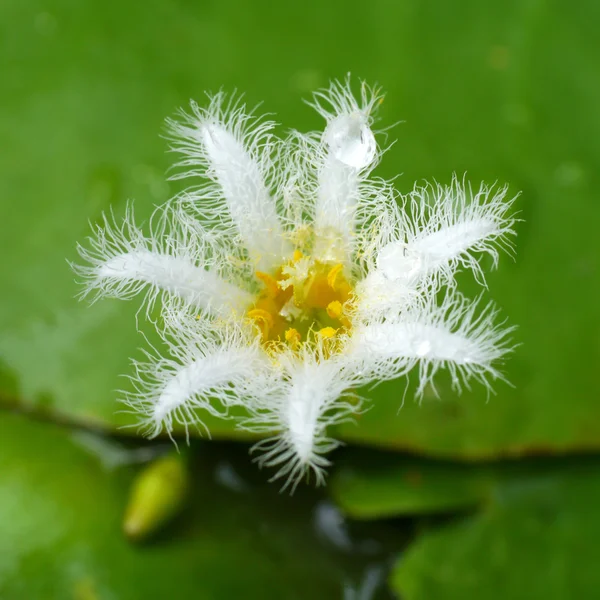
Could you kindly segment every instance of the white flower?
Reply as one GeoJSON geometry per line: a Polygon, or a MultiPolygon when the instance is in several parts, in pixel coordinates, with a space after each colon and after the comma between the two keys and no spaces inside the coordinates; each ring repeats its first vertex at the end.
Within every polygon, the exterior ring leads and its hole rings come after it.
{"type": "Polygon", "coordinates": [[[351,418],[365,402],[351,391],[366,383],[402,376],[418,366],[421,393],[438,369],[447,368],[457,390],[474,378],[486,385],[500,376],[496,364],[509,349],[506,329],[496,323],[496,309],[469,302],[457,293],[453,274],[459,269],[470,269],[481,284],[485,285],[479,259],[487,252],[496,266],[499,249],[510,249],[513,224],[506,188],[482,185],[475,189],[455,177],[450,185],[420,185],[403,197],[387,183],[369,176],[381,156],[372,129],[373,113],[382,98],[364,84],[356,101],[347,82],[316,93],[313,105],[326,122],[322,135],[293,132],[283,141],[273,135],[274,124],[246,113],[245,106],[217,93],[204,110],[193,103],[191,113],[170,124],[175,150],[183,155],[181,175],[196,183],[154,213],[148,237],[135,224],[131,206],[122,225],[107,217],[86,246],[78,248],[87,265],[75,267],[86,283],[85,293],[126,298],[145,290],[149,307],[161,296],[162,316],[159,329],[170,355],[149,354],[147,363],[135,363],[134,391],[124,399],[141,418],[147,434],[172,433],[175,426],[204,428],[203,413],[227,417],[232,406],[243,405],[247,415],[239,425],[262,434],[260,463],[271,467],[293,487],[308,471],[321,483],[329,463],[326,454],[338,444],[327,433],[330,426],[351,418]]]}

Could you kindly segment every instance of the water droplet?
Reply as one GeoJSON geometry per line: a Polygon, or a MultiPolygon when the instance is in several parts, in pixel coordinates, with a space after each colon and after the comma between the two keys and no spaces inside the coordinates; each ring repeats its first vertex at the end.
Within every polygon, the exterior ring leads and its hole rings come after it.
{"type": "Polygon", "coordinates": [[[333,120],[328,126],[325,132],[325,139],[334,157],[341,162],[356,169],[361,169],[373,162],[376,154],[377,147],[374,135],[367,123],[363,114],[358,112],[348,115],[342,115],[333,120]]]}
{"type": "Polygon", "coordinates": [[[417,356],[421,357],[425,357],[426,356],[430,353],[431,349],[431,344],[429,341],[425,340],[418,344],[416,351],[417,356]]]}
{"type": "Polygon", "coordinates": [[[408,246],[401,242],[393,242],[383,247],[377,257],[377,267],[384,275],[388,279],[394,281],[410,281],[422,270],[422,258],[415,252],[410,250],[408,246]]]}

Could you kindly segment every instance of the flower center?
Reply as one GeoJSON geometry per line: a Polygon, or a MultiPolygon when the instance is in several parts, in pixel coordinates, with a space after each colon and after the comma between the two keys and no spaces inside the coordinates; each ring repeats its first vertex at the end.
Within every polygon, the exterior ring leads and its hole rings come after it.
{"type": "Polygon", "coordinates": [[[342,264],[324,263],[306,256],[296,249],[292,260],[280,267],[272,274],[257,271],[255,274],[262,284],[262,288],[247,315],[259,328],[263,343],[268,347],[276,348],[282,343],[296,350],[303,344],[322,340],[333,340],[342,333],[346,333],[351,327],[349,314],[353,288],[345,277],[342,264]]]}

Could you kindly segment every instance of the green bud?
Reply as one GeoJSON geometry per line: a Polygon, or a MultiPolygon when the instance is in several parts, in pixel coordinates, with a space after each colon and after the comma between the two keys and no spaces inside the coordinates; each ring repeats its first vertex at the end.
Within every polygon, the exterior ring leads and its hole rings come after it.
{"type": "Polygon", "coordinates": [[[137,476],[133,483],[123,523],[123,529],[127,537],[133,540],[142,540],[151,535],[178,513],[182,509],[187,494],[188,484],[188,473],[185,459],[181,455],[173,453],[155,460],[143,469],[137,476]]]}

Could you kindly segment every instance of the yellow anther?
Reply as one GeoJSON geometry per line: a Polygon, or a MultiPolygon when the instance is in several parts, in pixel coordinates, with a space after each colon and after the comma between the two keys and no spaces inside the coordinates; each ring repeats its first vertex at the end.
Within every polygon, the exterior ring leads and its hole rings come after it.
{"type": "Polygon", "coordinates": [[[255,321],[260,329],[264,339],[268,338],[269,333],[273,326],[273,318],[271,314],[267,311],[262,309],[253,309],[247,312],[247,316],[255,321]]]}
{"type": "Polygon", "coordinates": [[[256,271],[255,276],[260,288],[254,303],[245,315],[256,328],[264,348],[272,355],[287,349],[296,352],[303,347],[318,344],[323,356],[338,352],[345,335],[352,329],[351,317],[353,313],[351,304],[353,288],[346,278],[343,265],[317,261],[297,248],[284,264],[269,272],[256,271]]]}
{"type": "Polygon", "coordinates": [[[336,328],[330,327],[326,327],[321,329],[317,332],[319,336],[320,336],[324,339],[329,339],[335,336],[337,332],[336,328]]]}
{"type": "Polygon", "coordinates": [[[249,318],[254,320],[263,322],[270,326],[274,325],[273,324],[273,319],[272,315],[268,311],[261,309],[253,309],[247,312],[249,318]]]}
{"type": "Polygon", "coordinates": [[[258,279],[264,284],[271,296],[276,296],[279,291],[279,287],[277,281],[270,275],[264,272],[256,271],[255,274],[258,279]]]}
{"type": "Polygon", "coordinates": [[[341,302],[336,300],[329,303],[326,308],[328,316],[334,319],[339,319],[342,314],[343,308],[341,302]]]}
{"type": "Polygon", "coordinates": [[[343,264],[337,264],[330,270],[327,276],[327,282],[330,288],[334,290],[336,289],[336,281],[337,277],[343,268],[343,264]]]}
{"type": "Polygon", "coordinates": [[[290,328],[285,331],[285,340],[294,348],[300,343],[301,339],[301,335],[295,328],[290,328]]]}

